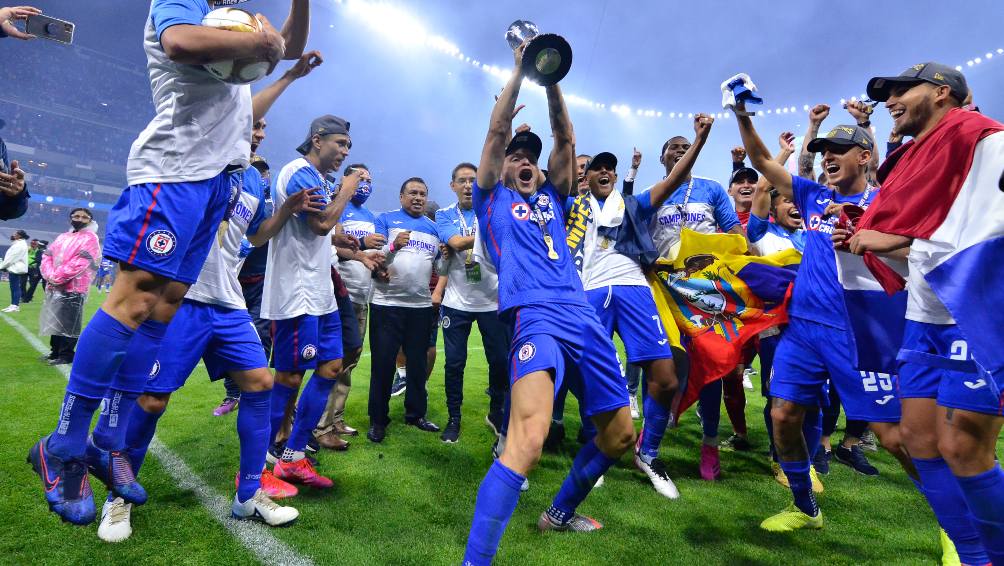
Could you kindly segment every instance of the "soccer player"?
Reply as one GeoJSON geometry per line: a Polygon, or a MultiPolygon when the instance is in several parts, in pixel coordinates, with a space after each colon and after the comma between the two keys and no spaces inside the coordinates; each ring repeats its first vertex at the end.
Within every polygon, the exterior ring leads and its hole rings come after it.
{"type": "Polygon", "coordinates": [[[878,191],[867,183],[865,174],[874,146],[871,134],[858,126],[837,126],[824,137],[815,138],[807,149],[823,153],[823,164],[830,187],[792,175],[781,164],[774,162],[741,105],[735,109],[743,144],[753,164],[782,197],[792,200],[806,224],[804,251],[788,310],[790,323],[783,333],[774,358],[770,385],[774,441],[780,462],[794,497],[794,505],[762,522],[761,527],[770,531],[789,531],[801,528],[822,528],[823,520],[812,490],[809,447],[815,449],[819,442],[819,428],[811,427],[806,438],[802,428],[808,412],[817,415],[827,379],[838,389],[848,417],[872,422],[885,447],[900,460],[908,460],[901,450],[895,425],[899,418],[899,407],[893,385],[888,378],[870,380],[853,367],[845,312],[830,235],[842,204],[869,205],[878,191]]]}
{"type": "Polygon", "coordinates": [[[271,402],[271,432],[273,440],[285,416],[287,404],[297,393],[307,370],[315,370],[298,401],[293,429],[274,465],[273,473],[280,479],[319,488],[331,488],[334,482],[318,473],[304,452],[312,431],[317,425],[342,365],[341,321],[331,278],[331,233],[358,184],[360,173],[349,174],[336,195],[326,177],[327,173],[337,170],[349,153],[351,146],[348,121],[332,115],[325,115],[312,120],[306,140],[296,148],[302,156],[283,167],[277,178],[273,197],[277,207],[300,190],[319,188],[325,199],[323,212],[303,214],[283,226],[270,244],[262,303],[262,317],[273,321],[273,363],[276,373],[271,402]]]}
{"type": "MultiPolygon", "coordinates": [[[[673,246],[679,242],[681,230],[685,227],[700,233],[715,233],[719,231],[728,233],[743,234],[743,230],[727,193],[719,183],[709,179],[688,175],[658,210],[650,222],[652,237],[662,257],[669,257],[673,246]]],[[[710,481],[717,479],[720,473],[718,432],[722,394],[722,380],[715,380],[703,386],[698,402],[704,434],[702,442],[700,460],[700,472],[703,479],[710,481]]],[[[684,156],[691,146],[690,140],[682,136],[676,136],[666,141],[662,148],[660,159],[667,177],[677,162],[684,156]]]]}
{"type": "Polygon", "coordinates": [[[127,166],[128,185],[110,214],[103,254],[121,263],[121,271],[102,306],[81,335],[56,429],[30,449],[29,459],[42,480],[48,505],[65,521],[86,525],[95,518],[95,507],[86,471],[89,466],[116,494],[137,504],[146,500],[146,493],[134,478],[124,453],[124,427],[108,427],[113,433],[96,438],[86,462],[87,437],[92,417],[102,399],[115,400],[102,415],[102,421],[124,423],[142,389],[167,327],[188,289],[196,280],[233,195],[230,173],[248,166],[252,112],[250,87],[219,82],[198,65],[208,61],[242,58],[265,59],[272,63],[301,56],[309,25],[309,1],[293,0],[289,19],[280,34],[260,15],[263,33],[238,33],[201,26],[201,21],[212,7],[204,0],[152,0],[144,41],[157,115],[132,145],[127,166]]]}
{"type": "MultiPolygon", "coordinates": [[[[991,374],[985,360],[973,355],[975,337],[964,334],[956,320],[960,313],[949,309],[924,275],[931,265],[960,250],[959,242],[970,244],[1002,238],[1001,219],[1004,214],[998,183],[1004,157],[1004,125],[961,108],[969,94],[964,76],[951,67],[935,63],[913,65],[897,77],[877,77],[870,80],[867,92],[872,99],[885,102],[897,134],[914,138],[890,156],[878,171],[885,195],[862,220],[862,229],[879,219],[898,226],[883,232],[877,227],[858,231],[848,239],[851,252],[896,253],[908,247],[909,271],[906,325],[900,359],[899,391],[902,398],[902,436],[920,477],[919,487],[944,530],[954,542],[960,559],[967,564],[1004,564],[1004,473],[995,458],[995,448],[1001,428],[1002,385],[1000,376],[991,374]]],[[[990,269],[1000,269],[994,256],[986,256],[990,269]]],[[[994,328],[988,317],[987,330],[994,328]]]]}
{"type": "Polygon", "coordinates": [[[359,338],[358,347],[344,351],[343,367],[318,426],[314,433],[320,445],[334,448],[343,445],[346,449],[348,444],[342,437],[358,435],[358,431],[344,422],[344,410],[351,387],[351,375],[361,355],[362,340],[366,332],[369,302],[373,286],[373,271],[383,264],[385,257],[380,249],[386,242],[386,237],[375,232],[375,215],[364,206],[373,191],[372,180],[368,167],[362,163],[349,165],[344,171],[344,176],[356,169],[360,170],[361,179],[339,222],[342,233],[355,239],[358,243],[357,247],[335,245],[335,254],[338,259],[336,266],[348,294],[347,301],[339,297],[339,311],[343,319],[343,336],[352,332],[346,325],[346,317],[351,316],[349,323],[356,325],[359,338]]]}
{"type": "Polygon", "coordinates": [[[652,291],[642,269],[659,257],[647,227],[651,217],[669,195],[690,172],[710,132],[713,118],[699,113],[694,120],[695,142],[664,179],[638,196],[623,196],[615,191],[617,159],[611,152],[598,153],[587,165],[585,174],[591,192],[569,202],[569,245],[580,273],[587,298],[609,336],[616,332],[624,343],[628,362],[641,366],[647,381],[648,393],[644,401],[645,419],[642,434],[635,452],[635,465],[647,475],[658,493],[670,499],[679,498],[679,493],[663,462],[657,458],[661,441],[669,422],[671,405],[678,388],[677,372],[672,350],[658,313],[652,291]]]}
{"type": "Polygon", "coordinates": [[[429,328],[435,329],[436,311],[433,306],[429,284],[435,262],[439,256],[440,239],[434,222],[425,215],[428,187],[421,178],[411,177],[402,184],[399,195],[401,208],[378,215],[374,230],[385,237],[388,242],[382,249],[386,256],[387,278],[376,280],[370,307],[370,351],[372,356],[371,379],[368,408],[371,423],[366,437],[374,443],[383,442],[389,422],[389,403],[397,353],[402,348],[406,357],[408,385],[405,394],[405,423],[427,432],[440,432],[440,427],[426,419],[427,401],[426,383],[428,364],[429,328]]]}
{"type": "Polygon", "coordinates": [[[447,443],[457,443],[460,432],[464,374],[467,358],[468,339],[473,325],[477,323],[488,365],[489,410],[485,420],[497,436],[503,430],[504,404],[509,387],[507,368],[508,349],[510,341],[509,331],[498,317],[498,276],[490,266],[481,264],[474,256],[474,244],[477,221],[473,208],[473,187],[478,169],[471,163],[461,163],[453,169],[450,187],[457,196],[457,203],[436,212],[436,222],[440,237],[451,249],[444,275],[447,280],[442,303],[442,327],[445,349],[445,386],[449,419],[440,439],[447,443]]]}
{"type": "Polygon", "coordinates": [[[512,113],[523,77],[522,60],[524,45],[516,49],[514,71],[493,110],[472,199],[482,233],[499,276],[499,309],[502,319],[513,326],[514,337],[510,351],[511,415],[504,452],[492,465],[480,487],[463,563],[489,565],[516,505],[525,476],[538,462],[549,425],[555,388],[566,378],[599,432],[581,449],[551,506],[538,520],[539,530],[590,531],[601,528],[600,523],[575,512],[598,478],[632,445],[634,434],[624,379],[620,373],[614,346],[587,302],[571,256],[565,245],[564,201],[575,186],[574,132],[558,85],[545,87],[554,142],[548,163],[550,178],[545,180],[537,164],[541,148],[541,139],[531,132],[520,132],[506,145],[511,128],[512,113]]]}

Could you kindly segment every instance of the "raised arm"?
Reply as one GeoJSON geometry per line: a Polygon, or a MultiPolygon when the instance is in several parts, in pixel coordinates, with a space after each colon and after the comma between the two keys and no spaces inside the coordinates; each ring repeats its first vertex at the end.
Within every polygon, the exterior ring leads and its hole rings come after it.
{"type": "Polygon", "coordinates": [[[711,130],[714,120],[712,116],[704,114],[697,114],[694,119],[695,140],[688,150],[676,163],[668,175],[651,189],[650,198],[653,207],[658,207],[669,197],[673,190],[689,177],[697,158],[706,142],[711,130]]]}
{"type": "MultiPolygon", "coordinates": [[[[864,102],[860,101],[847,102],[845,107],[858,126],[868,131],[874,137],[871,127],[870,117],[871,113],[871,107],[864,102]]],[[[873,186],[877,184],[876,177],[879,165],[879,158],[877,149],[871,152],[871,158],[868,165],[866,174],[868,182],[873,186]]]]}
{"type": "Polygon", "coordinates": [[[546,88],[549,114],[554,144],[548,160],[548,175],[551,182],[562,196],[566,196],[571,193],[577,182],[574,131],[559,85],[552,85],[546,88]]]}
{"type": "Polygon", "coordinates": [[[750,210],[751,214],[759,218],[765,219],[769,217],[771,204],[770,189],[770,185],[763,175],[758,180],[753,197],[750,210]]]}
{"type": "Polygon", "coordinates": [[[322,212],[314,214],[307,214],[306,219],[308,224],[314,233],[321,236],[327,236],[337,224],[348,202],[354,194],[362,174],[362,169],[355,169],[351,174],[342,176],[342,184],[335,196],[327,205],[322,212]]]}
{"type": "Polygon", "coordinates": [[[633,194],[635,181],[638,170],[640,167],[642,156],[641,152],[635,148],[633,148],[633,152],[631,166],[622,183],[622,195],[629,195],[633,194]]]}
{"type": "Polygon", "coordinates": [[[499,180],[504,160],[505,148],[511,138],[512,122],[515,112],[515,106],[523,77],[522,64],[522,54],[526,44],[525,43],[514,51],[514,67],[512,76],[497,98],[491,117],[489,127],[477,173],[477,183],[480,188],[486,190],[492,190],[499,180]]]}
{"type": "Polygon", "coordinates": [[[824,104],[818,104],[811,109],[808,116],[809,126],[804,137],[800,150],[798,161],[798,175],[804,178],[815,179],[813,164],[815,158],[815,154],[808,151],[808,145],[810,141],[818,136],[819,127],[828,115],[830,110],[829,106],[824,104]]]}
{"type": "Polygon", "coordinates": [[[782,195],[792,199],[792,176],[783,166],[773,160],[768,149],[756,131],[749,116],[743,115],[745,111],[745,104],[741,103],[736,106],[736,117],[743,144],[754,168],[760,172],[782,195]]]}
{"type": "Polygon", "coordinates": [[[252,97],[253,121],[257,121],[264,117],[277,99],[294,81],[307,75],[315,68],[323,63],[323,59],[319,51],[312,51],[302,55],[295,64],[274,82],[257,93],[252,97]]]}
{"type": "Polygon", "coordinates": [[[774,161],[784,166],[794,152],[794,143],[795,137],[793,133],[785,131],[779,135],[779,151],[774,157],[774,161]]]}
{"type": "Polygon", "coordinates": [[[284,60],[292,60],[301,57],[305,48],[309,31],[309,0],[292,0],[290,11],[280,33],[286,44],[284,60]]]}

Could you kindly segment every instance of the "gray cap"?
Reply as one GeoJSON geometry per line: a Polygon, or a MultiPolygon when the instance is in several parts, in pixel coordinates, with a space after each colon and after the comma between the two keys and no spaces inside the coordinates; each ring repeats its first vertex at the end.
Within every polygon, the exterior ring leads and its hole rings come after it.
{"type": "Polygon", "coordinates": [[[808,151],[815,153],[822,152],[827,145],[856,146],[866,150],[874,150],[874,143],[870,132],[866,129],[856,125],[838,125],[829,131],[825,136],[816,138],[810,141],[807,147],[808,151]]]}
{"type": "Polygon", "coordinates": [[[312,142],[313,135],[349,134],[350,123],[342,118],[332,115],[325,115],[315,119],[311,122],[310,129],[304,142],[295,149],[302,155],[308,155],[312,142]]]}
{"type": "Polygon", "coordinates": [[[889,91],[894,87],[900,85],[911,85],[926,82],[939,86],[948,86],[953,96],[961,103],[967,98],[969,90],[965,78],[961,72],[951,67],[933,61],[914,65],[902,72],[898,77],[874,77],[868,82],[867,93],[870,98],[877,101],[886,101],[889,97],[889,91]]]}

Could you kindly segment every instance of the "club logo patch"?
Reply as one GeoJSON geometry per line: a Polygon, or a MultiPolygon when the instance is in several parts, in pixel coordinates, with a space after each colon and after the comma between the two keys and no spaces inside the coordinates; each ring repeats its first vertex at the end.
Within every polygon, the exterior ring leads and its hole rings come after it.
{"type": "Polygon", "coordinates": [[[524,221],[528,219],[530,215],[530,208],[527,204],[523,203],[513,203],[511,211],[513,217],[517,220],[524,221]]]}
{"type": "Polygon", "coordinates": [[[172,232],[165,230],[156,230],[149,235],[146,240],[146,246],[148,251],[152,254],[159,256],[166,256],[172,253],[176,247],[176,237],[172,232]]]}
{"type": "Polygon", "coordinates": [[[153,365],[150,370],[149,377],[156,377],[159,373],[161,366],[159,360],[155,360],[154,364],[153,365]]]}
{"type": "Polygon", "coordinates": [[[520,362],[526,362],[530,360],[535,356],[536,350],[535,345],[531,342],[525,342],[520,348],[518,352],[518,358],[520,362]]]}
{"type": "Polygon", "coordinates": [[[301,354],[301,358],[305,360],[310,360],[314,358],[317,354],[317,350],[316,346],[312,344],[308,344],[302,349],[301,354]]]}
{"type": "Polygon", "coordinates": [[[546,208],[550,205],[550,201],[549,196],[545,194],[541,194],[537,200],[538,205],[542,208],[546,208]]]}
{"type": "Polygon", "coordinates": [[[449,316],[443,316],[441,320],[441,324],[442,328],[447,329],[450,325],[450,320],[449,316]]]}

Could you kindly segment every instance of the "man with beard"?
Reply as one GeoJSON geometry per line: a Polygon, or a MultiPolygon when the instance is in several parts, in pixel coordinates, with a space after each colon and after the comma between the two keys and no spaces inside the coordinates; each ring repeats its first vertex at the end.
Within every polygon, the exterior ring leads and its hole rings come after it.
{"type": "Polygon", "coordinates": [[[407,360],[407,388],[405,392],[405,423],[427,432],[439,432],[441,428],[427,419],[427,353],[430,331],[436,316],[429,285],[435,261],[439,258],[440,239],[435,223],[425,215],[428,187],[422,178],[411,177],[402,184],[399,195],[401,208],[378,215],[374,230],[385,237],[388,243],[381,250],[386,256],[386,278],[376,279],[370,309],[370,327],[371,377],[368,407],[370,422],[367,438],[374,443],[383,442],[390,421],[389,406],[397,352],[402,348],[407,360]]]}
{"type": "MultiPolygon", "coordinates": [[[[900,356],[899,392],[902,398],[902,437],[920,477],[919,486],[943,528],[955,543],[959,558],[966,564],[1004,564],[1004,474],[995,458],[995,448],[1001,428],[1002,380],[999,371],[990,361],[996,348],[997,312],[984,306],[996,302],[993,295],[1000,267],[1000,242],[1004,234],[1004,202],[997,184],[1004,161],[1004,125],[961,108],[969,95],[964,75],[950,67],[936,63],[922,63],[909,68],[896,77],[874,77],[866,90],[872,99],[885,102],[897,134],[915,138],[889,156],[877,173],[886,194],[862,217],[858,231],[847,240],[852,253],[902,253],[908,246],[909,280],[904,338],[900,356]],[[986,255],[952,276],[952,286],[973,294],[980,303],[975,314],[948,304],[948,295],[933,273],[947,261],[972,256],[975,249],[986,255]],[[988,287],[973,289],[974,272],[988,287]]],[[[843,241],[848,234],[834,234],[835,241],[843,241]]]]}
{"type": "Polygon", "coordinates": [[[463,395],[464,368],[466,364],[468,340],[473,324],[477,323],[488,365],[489,391],[489,412],[485,419],[497,436],[504,428],[504,402],[508,387],[506,368],[510,333],[498,317],[498,276],[486,265],[482,265],[474,256],[474,244],[477,221],[473,208],[473,187],[478,169],[473,164],[461,163],[453,169],[450,186],[457,195],[457,203],[436,212],[436,220],[440,237],[451,249],[444,273],[447,281],[442,304],[442,325],[445,347],[445,383],[449,420],[441,438],[446,443],[456,442],[459,436],[463,395]]]}
{"type": "Polygon", "coordinates": [[[512,114],[524,75],[522,56],[526,43],[514,50],[514,71],[494,108],[477,175],[473,199],[480,230],[499,275],[499,309],[502,319],[513,326],[514,336],[510,352],[511,414],[507,441],[500,457],[494,461],[479,489],[464,564],[490,565],[506,525],[515,509],[527,473],[537,464],[550,423],[554,393],[566,378],[599,431],[577,454],[570,472],[549,508],[537,522],[539,530],[592,531],[602,527],[598,522],[575,512],[599,477],[629,448],[634,438],[626,388],[613,345],[587,301],[569,251],[565,245],[564,202],[575,186],[574,134],[560,89],[556,84],[545,88],[554,143],[548,162],[550,178],[545,180],[537,164],[542,145],[540,138],[529,131],[519,133],[506,145],[512,126],[512,114]]]}

